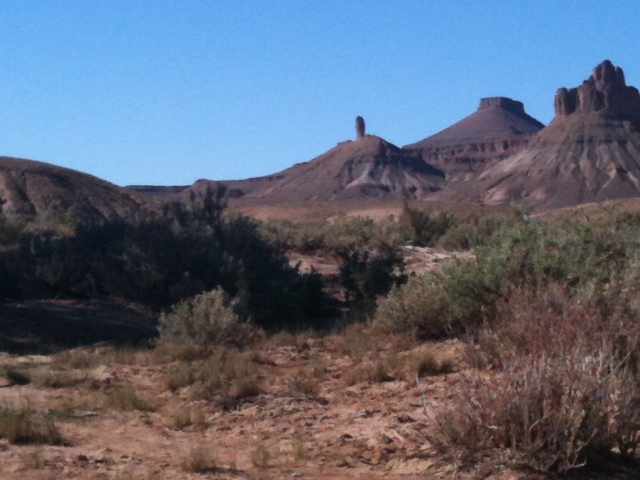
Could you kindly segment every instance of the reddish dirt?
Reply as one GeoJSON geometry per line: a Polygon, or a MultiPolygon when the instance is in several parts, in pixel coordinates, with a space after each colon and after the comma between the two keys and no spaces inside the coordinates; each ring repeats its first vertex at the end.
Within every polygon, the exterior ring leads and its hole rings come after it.
{"type": "MultiPolygon", "coordinates": [[[[263,393],[227,409],[215,402],[192,399],[190,386],[173,393],[166,388],[167,375],[176,364],[156,364],[151,353],[142,351],[135,354],[134,365],[108,364],[86,371],[92,381],[83,386],[56,389],[32,386],[6,386],[0,390],[0,402],[26,404],[37,410],[51,413],[70,407],[74,414],[58,421],[67,444],[63,446],[17,446],[0,442],[0,478],[27,479],[71,478],[84,479],[120,479],[124,478],[183,479],[208,478],[276,479],[280,478],[335,479],[468,478],[453,462],[435,451],[427,439],[434,429],[433,415],[436,407],[470,386],[470,377],[460,360],[461,345],[455,342],[445,342],[434,347],[439,355],[454,359],[458,369],[452,373],[425,378],[418,383],[410,376],[383,383],[366,382],[350,385],[344,380],[357,361],[340,351],[344,340],[338,337],[297,339],[294,346],[266,345],[258,350],[256,367],[263,393]],[[104,406],[103,387],[121,384],[132,385],[141,397],[148,399],[156,408],[154,412],[124,411],[104,406]],[[218,459],[220,471],[203,475],[185,472],[180,467],[181,457],[196,446],[210,447],[218,459]],[[317,395],[308,397],[292,388],[292,379],[311,366],[322,368],[317,395]],[[177,411],[191,409],[202,413],[203,425],[176,430],[172,419],[177,411]]],[[[47,365],[51,357],[13,357],[4,355],[2,364],[26,362],[47,365]]],[[[374,360],[363,353],[362,361],[374,360]]]]}

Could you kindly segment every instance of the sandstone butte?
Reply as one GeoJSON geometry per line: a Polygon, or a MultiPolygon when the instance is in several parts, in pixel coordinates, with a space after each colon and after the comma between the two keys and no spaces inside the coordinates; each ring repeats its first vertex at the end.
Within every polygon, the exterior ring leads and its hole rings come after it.
{"type": "Polygon", "coordinates": [[[542,123],[526,114],[523,103],[504,97],[481,98],[477,111],[445,129],[420,141],[403,147],[407,151],[418,153],[424,161],[444,170],[449,183],[472,178],[480,171],[526,148],[531,137],[545,126],[542,123]]]}
{"type": "Polygon", "coordinates": [[[552,122],[529,140],[527,148],[487,169],[478,178],[454,187],[448,191],[446,197],[460,201],[494,205],[498,204],[523,203],[540,210],[544,210],[615,199],[636,197],[640,195],[640,95],[637,89],[627,85],[622,69],[605,60],[593,70],[592,75],[576,88],[560,88],[554,98],[555,116],[552,122]]]}

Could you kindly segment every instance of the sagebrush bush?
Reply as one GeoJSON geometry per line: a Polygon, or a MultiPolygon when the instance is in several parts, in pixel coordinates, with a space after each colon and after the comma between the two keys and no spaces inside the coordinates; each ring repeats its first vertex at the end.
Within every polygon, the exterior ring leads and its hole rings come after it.
{"type": "Polygon", "coordinates": [[[175,305],[171,313],[162,314],[159,321],[159,343],[170,342],[198,345],[206,349],[210,349],[223,345],[241,348],[256,340],[259,331],[248,322],[241,322],[231,308],[229,295],[219,288],[209,292],[203,293],[175,305]]]}
{"type": "Polygon", "coordinates": [[[239,399],[252,397],[262,393],[257,378],[257,366],[253,363],[251,354],[238,352],[237,350],[228,348],[218,348],[205,359],[189,364],[179,364],[170,371],[167,380],[167,386],[172,392],[188,386],[194,386],[194,396],[200,399],[206,399],[219,398],[224,400],[228,398],[239,399]]]}
{"type": "Polygon", "coordinates": [[[406,284],[394,286],[386,297],[380,298],[373,322],[375,326],[394,334],[405,334],[419,338],[437,338],[445,336],[451,333],[453,320],[447,313],[446,299],[442,284],[446,280],[436,273],[428,273],[421,277],[411,276],[406,284]]]}
{"type": "Polygon", "coordinates": [[[542,472],[561,472],[581,466],[595,464],[603,458],[614,455],[632,456],[640,443],[640,384],[637,379],[640,371],[640,312],[616,293],[606,292],[600,297],[592,295],[593,286],[575,291],[576,285],[556,282],[541,286],[530,284],[515,289],[497,302],[493,318],[474,331],[475,345],[471,346],[476,365],[492,367],[493,376],[478,375],[477,385],[439,417],[440,430],[447,445],[458,447],[464,456],[475,461],[488,456],[501,463],[524,466],[542,472]]]}
{"type": "Polygon", "coordinates": [[[635,375],[617,357],[613,351],[591,351],[577,347],[561,356],[543,354],[537,358],[521,357],[511,363],[507,369],[491,378],[482,377],[477,386],[438,417],[440,431],[448,444],[459,447],[464,456],[477,459],[489,455],[495,456],[498,462],[526,467],[541,472],[561,472],[588,464],[594,465],[604,457],[611,456],[614,449],[622,456],[634,455],[640,440],[638,427],[640,420],[640,392],[635,375]]]}

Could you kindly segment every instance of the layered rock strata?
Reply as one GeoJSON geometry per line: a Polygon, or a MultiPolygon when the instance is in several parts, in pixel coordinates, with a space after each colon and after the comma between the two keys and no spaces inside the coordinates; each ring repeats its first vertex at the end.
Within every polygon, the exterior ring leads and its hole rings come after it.
{"type": "Polygon", "coordinates": [[[593,70],[592,75],[577,88],[560,88],[555,98],[556,115],[553,121],[531,139],[527,148],[510,158],[499,163],[482,173],[479,178],[451,190],[451,196],[460,200],[481,202],[487,204],[524,203],[542,210],[614,199],[640,196],[640,96],[637,89],[626,85],[622,69],[605,60],[593,70]]]}
{"type": "Polygon", "coordinates": [[[378,136],[367,134],[359,137],[354,141],[345,141],[323,154],[307,162],[297,164],[287,169],[272,175],[244,180],[223,182],[234,192],[240,192],[245,198],[258,200],[262,202],[291,202],[311,200],[339,200],[373,198],[399,199],[406,198],[419,198],[442,188],[445,181],[443,171],[425,163],[419,155],[405,151],[378,136]]]}
{"type": "Polygon", "coordinates": [[[405,150],[419,154],[425,162],[442,168],[446,173],[448,181],[455,182],[472,178],[485,168],[513,155],[526,147],[532,135],[544,127],[542,123],[526,114],[523,103],[504,97],[481,98],[479,107],[476,112],[444,130],[413,144],[403,146],[405,150]]]}

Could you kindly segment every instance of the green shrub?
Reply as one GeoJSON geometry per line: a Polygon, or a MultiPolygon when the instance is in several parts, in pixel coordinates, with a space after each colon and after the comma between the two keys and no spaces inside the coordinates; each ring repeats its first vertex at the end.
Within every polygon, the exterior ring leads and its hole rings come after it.
{"type": "Polygon", "coordinates": [[[414,208],[407,201],[403,205],[402,215],[400,220],[401,224],[405,224],[409,227],[411,234],[410,240],[413,245],[424,247],[431,246],[451,228],[455,222],[453,215],[446,212],[435,214],[428,208],[414,208]]]}
{"type": "Polygon", "coordinates": [[[406,334],[418,338],[437,338],[445,336],[452,332],[454,319],[448,314],[445,293],[442,287],[442,282],[446,281],[442,276],[436,273],[428,273],[421,277],[411,276],[406,284],[394,286],[387,296],[379,300],[378,307],[373,318],[373,324],[392,334],[406,334]]]}
{"type": "Polygon", "coordinates": [[[250,319],[255,324],[267,330],[325,328],[325,318],[332,313],[327,296],[323,291],[324,284],[321,276],[315,272],[304,274],[300,273],[297,267],[292,267],[287,257],[260,237],[256,222],[244,217],[240,217],[224,225],[222,249],[228,254],[228,263],[225,270],[230,273],[228,282],[222,282],[221,286],[234,297],[234,310],[242,321],[250,319]]]}
{"type": "Polygon", "coordinates": [[[0,250],[14,248],[24,233],[25,226],[23,223],[8,218],[0,212],[0,250]]]}
{"type": "Polygon", "coordinates": [[[378,234],[378,227],[371,218],[356,216],[341,216],[330,221],[298,222],[287,220],[272,220],[260,222],[259,227],[262,237],[272,245],[284,250],[294,250],[305,252],[328,250],[363,248],[370,246],[372,242],[378,234]]]}
{"type": "Polygon", "coordinates": [[[377,253],[372,253],[365,250],[354,250],[347,252],[341,252],[342,262],[340,269],[340,281],[345,293],[346,301],[352,319],[364,319],[375,311],[377,299],[387,294],[394,285],[396,286],[406,282],[407,277],[404,273],[404,260],[396,248],[389,247],[377,253]]]}
{"type": "Polygon", "coordinates": [[[445,264],[439,273],[429,273],[421,280],[415,280],[393,292],[386,301],[381,302],[376,321],[394,330],[406,328],[423,336],[439,336],[446,332],[457,333],[466,332],[486,322],[495,321],[497,304],[519,289],[531,288],[535,294],[552,284],[561,285],[566,295],[571,296],[586,292],[595,299],[598,308],[611,313],[624,298],[634,298],[633,292],[637,292],[637,269],[631,267],[639,263],[637,239],[627,231],[608,227],[596,227],[579,221],[556,224],[529,221],[526,216],[516,223],[505,226],[493,235],[489,243],[475,250],[475,261],[459,260],[445,264]]]}
{"type": "Polygon", "coordinates": [[[208,292],[200,294],[174,306],[171,313],[161,315],[159,322],[159,328],[160,342],[171,342],[187,344],[196,344],[206,349],[214,348],[221,345],[243,347],[255,340],[258,333],[256,329],[246,322],[241,322],[230,306],[230,297],[221,288],[208,292]]]}
{"type": "Polygon", "coordinates": [[[453,223],[436,242],[436,245],[447,249],[460,250],[467,250],[487,245],[499,231],[514,225],[518,221],[515,218],[503,215],[491,215],[479,216],[474,214],[466,217],[457,217],[453,223]]]}
{"type": "Polygon", "coordinates": [[[186,203],[166,203],[160,215],[146,217],[130,223],[115,221],[97,225],[79,225],[74,234],[63,236],[50,232],[40,232],[22,236],[16,248],[0,251],[0,298],[78,298],[117,297],[142,303],[156,309],[162,309],[205,291],[221,287],[235,298],[234,309],[243,321],[250,319],[257,324],[268,329],[320,327],[328,313],[322,278],[315,273],[303,274],[290,264],[283,252],[261,239],[256,222],[245,217],[223,218],[224,188],[212,187],[198,194],[194,193],[186,203]]]}

